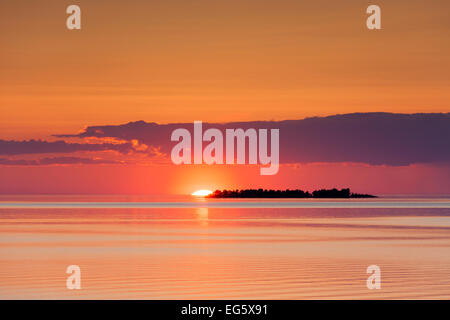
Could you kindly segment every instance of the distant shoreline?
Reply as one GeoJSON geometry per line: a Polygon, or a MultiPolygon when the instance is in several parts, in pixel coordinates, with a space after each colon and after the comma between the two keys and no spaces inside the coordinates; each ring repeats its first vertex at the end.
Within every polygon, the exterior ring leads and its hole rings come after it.
{"type": "Polygon", "coordinates": [[[360,198],[378,198],[375,195],[352,193],[349,188],[339,190],[335,188],[331,189],[324,189],[316,190],[310,193],[310,192],[297,189],[293,190],[288,189],[284,190],[261,189],[223,190],[216,190],[205,198],[323,198],[328,198],[333,199],[337,198],[341,199],[360,198]]]}

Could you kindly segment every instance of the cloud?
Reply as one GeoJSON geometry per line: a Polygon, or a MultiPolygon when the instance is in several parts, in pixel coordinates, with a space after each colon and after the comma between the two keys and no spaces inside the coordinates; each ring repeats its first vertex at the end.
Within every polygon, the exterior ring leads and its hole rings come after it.
{"type": "MultiPolygon", "coordinates": [[[[355,162],[373,165],[391,165],[395,166],[419,163],[435,163],[450,162],[450,113],[397,114],[389,113],[354,113],[333,116],[308,118],[300,120],[236,122],[218,124],[210,123],[203,123],[204,130],[212,127],[220,129],[224,132],[226,128],[276,128],[280,129],[280,162],[286,163],[339,162],[355,162]]],[[[168,154],[175,143],[170,141],[171,132],[177,128],[186,128],[192,131],[193,123],[185,123],[161,124],[138,121],[120,125],[96,126],[87,127],[82,133],[76,134],[56,135],[61,138],[78,137],[116,138],[121,140],[130,141],[136,140],[152,149],[156,149],[163,153],[168,154]]]]}
{"type": "Polygon", "coordinates": [[[112,160],[96,159],[76,157],[46,157],[46,158],[34,160],[12,159],[0,158],[0,165],[28,166],[47,165],[52,165],[59,164],[57,165],[72,164],[116,164],[120,162],[112,160]]]}
{"type": "Polygon", "coordinates": [[[0,155],[9,155],[32,154],[57,153],[71,153],[79,151],[101,151],[110,150],[119,152],[124,154],[130,152],[133,148],[131,143],[112,144],[108,143],[93,144],[87,143],[68,143],[63,140],[51,142],[40,140],[17,141],[11,140],[10,141],[4,140],[0,140],[0,155]]]}

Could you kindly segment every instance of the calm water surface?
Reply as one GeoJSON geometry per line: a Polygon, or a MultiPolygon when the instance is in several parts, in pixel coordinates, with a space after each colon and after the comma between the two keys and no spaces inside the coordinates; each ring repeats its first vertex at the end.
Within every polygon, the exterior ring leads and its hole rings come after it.
{"type": "MultiPolygon", "coordinates": [[[[65,299],[297,299],[388,298],[395,299],[450,299],[450,208],[428,208],[208,208],[204,207],[182,208],[60,208],[6,207],[1,204],[35,201],[90,202],[93,198],[71,197],[40,197],[36,198],[10,197],[0,198],[0,299],[65,299]],[[82,290],[66,290],[66,267],[74,264],[80,266],[82,275],[82,290]],[[366,286],[366,267],[373,264],[381,266],[382,290],[368,290],[366,286]]],[[[98,202],[144,201],[140,198],[103,197],[94,199],[98,202]]],[[[394,199],[407,202],[428,201],[450,202],[445,199],[394,199]]]]}

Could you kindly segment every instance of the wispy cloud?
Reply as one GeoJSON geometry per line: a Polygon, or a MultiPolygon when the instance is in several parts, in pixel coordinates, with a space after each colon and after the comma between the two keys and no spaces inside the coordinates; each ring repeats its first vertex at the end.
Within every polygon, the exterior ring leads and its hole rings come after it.
{"type": "Polygon", "coordinates": [[[58,153],[71,153],[79,151],[101,151],[110,150],[122,153],[127,153],[133,150],[132,143],[113,144],[109,143],[94,144],[88,143],[69,143],[63,140],[50,142],[41,140],[13,141],[15,140],[0,140],[0,155],[10,155],[33,154],[58,153]]]}
{"type": "Polygon", "coordinates": [[[32,160],[18,159],[14,159],[0,158],[0,165],[28,166],[47,165],[53,165],[57,164],[59,165],[82,164],[115,164],[120,162],[113,160],[98,159],[75,157],[45,157],[47,158],[32,160]]]}

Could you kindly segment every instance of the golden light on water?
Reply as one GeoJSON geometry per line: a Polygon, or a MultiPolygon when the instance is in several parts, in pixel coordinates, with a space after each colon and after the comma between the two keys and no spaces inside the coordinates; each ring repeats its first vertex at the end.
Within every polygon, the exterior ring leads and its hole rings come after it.
{"type": "Polygon", "coordinates": [[[204,197],[209,195],[213,192],[211,190],[201,189],[203,190],[198,190],[192,193],[193,196],[204,197]]]}

